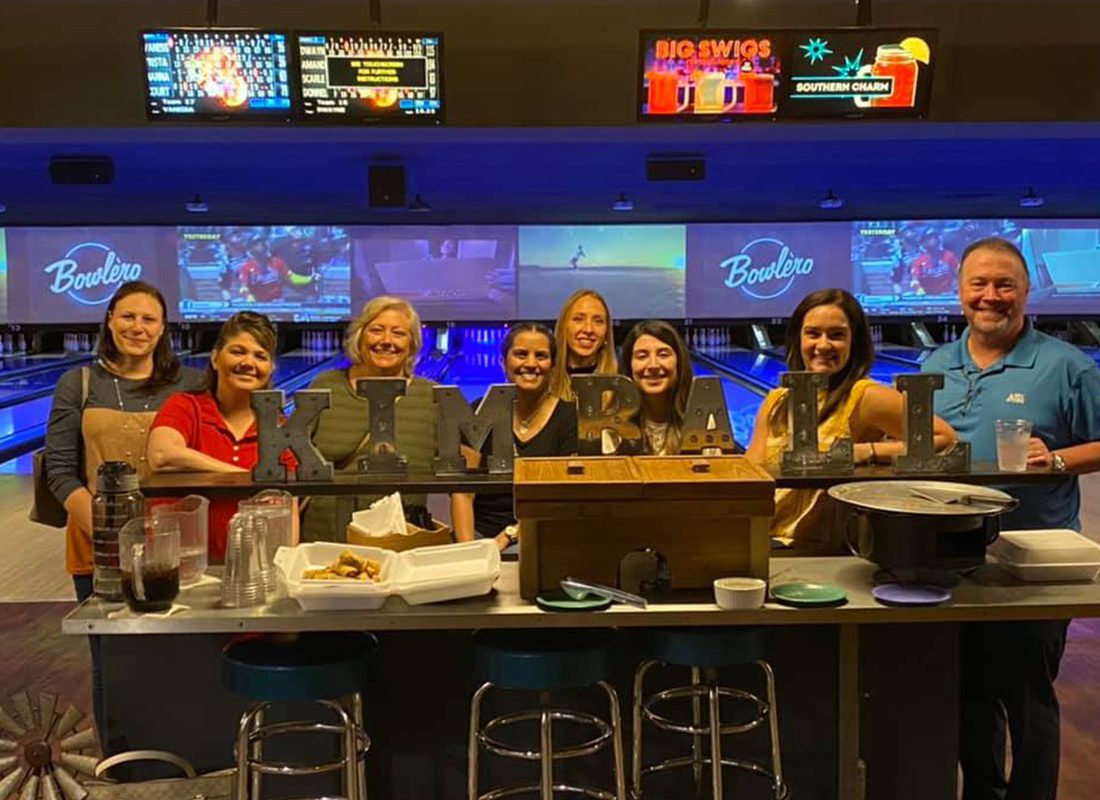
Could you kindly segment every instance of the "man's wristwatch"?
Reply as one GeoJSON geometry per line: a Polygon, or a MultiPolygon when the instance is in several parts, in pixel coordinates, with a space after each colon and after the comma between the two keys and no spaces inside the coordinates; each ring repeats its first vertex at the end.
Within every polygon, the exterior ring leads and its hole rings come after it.
{"type": "Polygon", "coordinates": [[[514,545],[518,542],[519,536],[519,530],[518,525],[514,524],[505,527],[503,531],[502,531],[509,540],[510,544],[514,545]]]}
{"type": "Polygon", "coordinates": [[[1065,472],[1066,468],[1066,464],[1062,456],[1056,453],[1052,453],[1052,460],[1051,467],[1054,472],[1065,472]]]}

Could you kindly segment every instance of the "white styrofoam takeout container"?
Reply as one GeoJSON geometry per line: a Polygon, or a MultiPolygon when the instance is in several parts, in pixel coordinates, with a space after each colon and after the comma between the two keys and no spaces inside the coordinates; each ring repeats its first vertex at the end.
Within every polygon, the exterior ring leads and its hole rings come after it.
{"type": "Polygon", "coordinates": [[[392,593],[392,579],[396,569],[396,553],[385,549],[329,542],[313,542],[292,547],[279,547],[274,559],[289,596],[294,599],[307,611],[352,609],[371,610],[380,608],[392,593]],[[301,578],[306,569],[321,568],[333,562],[347,549],[362,558],[379,561],[381,565],[380,581],[326,580],[301,578]]]}
{"type": "Polygon", "coordinates": [[[478,596],[488,593],[499,576],[501,563],[499,548],[494,540],[486,539],[472,542],[420,548],[398,553],[374,547],[324,542],[315,542],[291,548],[281,547],[274,558],[289,596],[297,601],[304,610],[374,610],[380,608],[389,596],[396,595],[413,605],[478,596]],[[300,578],[306,569],[322,567],[336,560],[344,550],[381,562],[381,580],[377,582],[309,580],[300,578]]]}
{"type": "Polygon", "coordinates": [[[462,543],[418,548],[399,553],[393,580],[394,592],[410,605],[417,605],[482,595],[490,591],[500,572],[501,559],[499,546],[492,538],[462,543]]]}
{"type": "Polygon", "coordinates": [[[1038,529],[1002,532],[998,538],[989,548],[989,552],[1003,568],[1025,581],[1094,581],[1100,573],[1100,545],[1075,531],[1067,529],[1038,529]]]}

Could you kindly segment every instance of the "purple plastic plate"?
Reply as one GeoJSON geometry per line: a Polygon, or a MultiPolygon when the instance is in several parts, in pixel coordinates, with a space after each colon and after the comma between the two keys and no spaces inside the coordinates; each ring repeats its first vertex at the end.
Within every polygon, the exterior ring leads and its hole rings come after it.
{"type": "Polygon", "coordinates": [[[910,584],[889,583],[876,586],[872,589],[872,595],[879,602],[885,605],[900,606],[925,606],[936,605],[949,601],[952,597],[951,592],[945,588],[921,584],[910,584]]]}

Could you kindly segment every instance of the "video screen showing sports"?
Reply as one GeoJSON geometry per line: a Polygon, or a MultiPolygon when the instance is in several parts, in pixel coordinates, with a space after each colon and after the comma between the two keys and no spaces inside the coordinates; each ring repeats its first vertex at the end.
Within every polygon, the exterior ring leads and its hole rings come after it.
{"type": "Polygon", "coordinates": [[[438,34],[369,32],[298,33],[297,46],[303,115],[307,118],[334,120],[431,124],[441,124],[443,115],[442,88],[442,37],[438,34]]]}
{"type": "Polygon", "coordinates": [[[641,73],[639,79],[639,118],[643,120],[692,119],[699,120],[744,117],[771,117],[777,113],[778,83],[784,68],[783,57],[785,46],[779,39],[785,34],[727,30],[699,30],[695,31],[643,31],[641,35],[641,73]]]}
{"type": "Polygon", "coordinates": [[[1031,282],[1028,307],[1029,312],[1051,314],[1082,314],[1095,315],[1100,312],[1100,224],[1095,220],[1045,220],[1040,223],[1019,221],[1021,228],[1019,244],[1029,268],[1031,282]]]}
{"type": "Polygon", "coordinates": [[[222,320],[239,311],[250,310],[263,313],[275,320],[302,322],[343,320],[350,314],[350,238],[345,228],[334,226],[190,226],[179,228],[177,234],[177,259],[180,291],[179,310],[183,320],[222,320]]]}
{"type": "Polygon", "coordinates": [[[788,316],[806,294],[821,288],[846,287],[850,278],[848,225],[841,223],[771,224],[754,223],[750,224],[698,224],[688,226],[687,316],[695,318],[730,318],[753,319],[788,316]]]}
{"type": "Polygon", "coordinates": [[[278,32],[211,28],[207,29],[175,29],[147,31],[142,34],[147,88],[147,116],[152,120],[169,119],[288,119],[292,109],[288,36],[278,32]]]}
{"type": "Polygon", "coordinates": [[[61,227],[57,228],[16,228],[7,230],[8,294],[9,320],[14,323],[97,323],[102,321],[110,298],[123,283],[140,279],[162,288],[171,312],[176,292],[163,278],[165,236],[172,229],[147,227],[61,227]]]}
{"type": "Polygon", "coordinates": [[[519,226],[518,315],[523,318],[556,319],[563,301],[580,288],[594,289],[605,297],[615,320],[655,317],[684,317],[686,249],[686,225],[600,225],[558,226],[519,226]]]}
{"type": "Polygon", "coordinates": [[[1009,219],[969,220],[923,220],[854,222],[851,226],[851,255],[853,291],[869,316],[908,316],[960,314],[958,295],[958,267],[965,248],[972,242],[991,236],[1002,238],[1020,246],[1022,231],[1016,221],[1009,219]]]}
{"type": "Polygon", "coordinates": [[[353,284],[353,301],[356,309],[373,297],[381,294],[401,296],[411,302],[425,321],[511,320],[516,316],[516,228],[512,226],[379,226],[355,228],[355,264],[353,284]]]}
{"type": "Polygon", "coordinates": [[[936,31],[927,29],[825,29],[817,31],[800,31],[794,34],[788,73],[783,83],[783,117],[805,118],[816,117],[918,118],[926,116],[931,91],[933,62],[936,45],[936,31]]]}

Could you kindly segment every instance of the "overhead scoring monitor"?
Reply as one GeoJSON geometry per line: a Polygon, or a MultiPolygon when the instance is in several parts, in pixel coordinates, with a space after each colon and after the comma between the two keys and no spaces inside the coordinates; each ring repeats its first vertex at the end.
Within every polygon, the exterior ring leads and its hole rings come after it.
{"type": "Polygon", "coordinates": [[[142,41],[145,66],[147,115],[151,119],[249,119],[288,119],[292,111],[288,35],[280,32],[233,29],[204,28],[200,29],[162,29],[142,32],[142,41]]]}
{"type": "Polygon", "coordinates": [[[303,116],[309,119],[318,119],[400,123],[405,124],[440,124],[443,118],[442,69],[442,38],[441,34],[381,32],[310,32],[298,34],[297,45],[303,116]]]}

